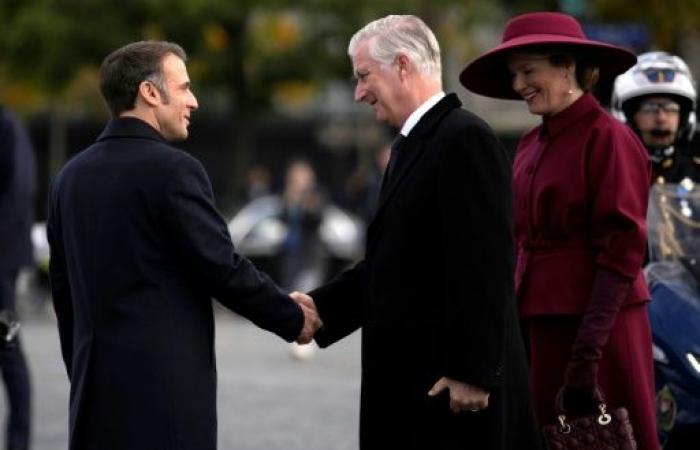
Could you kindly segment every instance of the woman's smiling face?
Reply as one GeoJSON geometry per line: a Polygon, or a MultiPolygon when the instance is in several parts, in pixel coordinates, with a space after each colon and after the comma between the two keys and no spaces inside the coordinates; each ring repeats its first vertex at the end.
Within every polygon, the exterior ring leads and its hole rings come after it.
{"type": "Polygon", "coordinates": [[[568,66],[556,66],[552,64],[548,55],[533,53],[518,52],[508,56],[507,65],[512,78],[512,88],[526,101],[529,111],[533,114],[547,116],[551,116],[565,109],[579,97],[581,92],[575,80],[575,66],[572,64],[568,66]]]}

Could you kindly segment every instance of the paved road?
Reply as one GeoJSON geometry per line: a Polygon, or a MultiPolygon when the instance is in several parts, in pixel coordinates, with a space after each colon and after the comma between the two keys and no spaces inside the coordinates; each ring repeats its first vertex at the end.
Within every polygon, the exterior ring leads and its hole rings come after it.
{"type": "MultiPolygon", "coordinates": [[[[287,344],[275,336],[262,332],[247,322],[226,311],[218,311],[217,316],[217,358],[218,372],[219,450],[357,450],[357,432],[360,366],[359,359],[359,332],[329,349],[318,351],[310,361],[299,361],[292,358],[287,344]]],[[[68,384],[60,356],[55,320],[49,312],[26,320],[23,329],[25,346],[31,367],[34,393],[33,450],[61,450],[67,447],[67,424],[68,384]]],[[[4,443],[4,430],[0,427],[0,442],[4,443]]],[[[6,406],[2,401],[0,411],[4,417],[6,406]]]]}

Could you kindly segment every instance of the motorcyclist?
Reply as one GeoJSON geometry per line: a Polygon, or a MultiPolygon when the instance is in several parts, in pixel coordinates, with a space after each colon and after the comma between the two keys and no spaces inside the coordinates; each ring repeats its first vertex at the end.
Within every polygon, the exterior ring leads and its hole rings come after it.
{"type": "Polygon", "coordinates": [[[655,51],[639,55],[637,64],[621,75],[615,81],[611,105],[613,115],[630,126],[640,136],[648,151],[653,165],[655,182],[677,183],[689,179],[696,183],[700,181],[700,138],[696,132],[696,103],[697,95],[694,79],[686,63],[679,57],[665,52],[655,51]]]}
{"type": "Polygon", "coordinates": [[[693,354],[686,343],[693,342],[686,330],[696,330],[698,322],[697,288],[698,284],[696,260],[700,219],[696,193],[700,188],[700,135],[696,130],[696,106],[697,94],[694,79],[685,62],[677,56],[664,52],[650,52],[638,55],[638,63],[616,79],[611,103],[613,115],[629,125],[639,136],[648,150],[654,171],[654,186],[650,199],[648,225],[650,247],[645,263],[645,277],[650,284],[651,300],[649,311],[654,347],[658,429],[666,450],[696,448],[699,418],[696,371],[684,360],[693,354]]]}

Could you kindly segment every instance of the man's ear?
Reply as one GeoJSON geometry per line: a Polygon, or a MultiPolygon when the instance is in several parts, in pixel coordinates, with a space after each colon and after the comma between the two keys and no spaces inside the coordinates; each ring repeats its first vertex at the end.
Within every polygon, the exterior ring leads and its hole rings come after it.
{"type": "Polygon", "coordinates": [[[395,62],[398,68],[399,76],[402,80],[413,70],[413,66],[411,61],[406,54],[399,54],[396,58],[395,62]]]}
{"type": "Polygon", "coordinates": [[[161,96],[159,91],[156,87],[152,81],[145,80],[140,83],[137,96],[137,101],[140,97],[148,106],[156,106],[161,103],[161,96]]]}

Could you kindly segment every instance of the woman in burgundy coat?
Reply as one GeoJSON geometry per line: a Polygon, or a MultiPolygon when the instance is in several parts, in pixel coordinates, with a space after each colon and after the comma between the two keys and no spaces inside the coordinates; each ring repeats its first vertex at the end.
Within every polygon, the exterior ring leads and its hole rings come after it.
{"type": "Polygon", "coordinates": [[[501,44],[473,61],[461,74],[462,85],[479,94],[506,99],[524,99],[530,112],[542,116],[542,123],[521,137],[514,162],[515,234],[517,243],[516,288],[521,316],[528,330],[531,356],[530,384],[540,425],[556,422],[555,399],[560,390],[566,411],[594,413],[598,387],[609,408],[628,407],[639,450],[659,449],[656,433],[650,330],[645,305],[650,297],[641,271],[646,241],[645,221],[650,173],[646,152],[637,137],[603,110],[590,91],[600,77],[611,79],[635,63],[635,56],[623,49],[587,39],[576,19],[560,13],[530,13],[512,19],[506,26],[501,44]]]}

